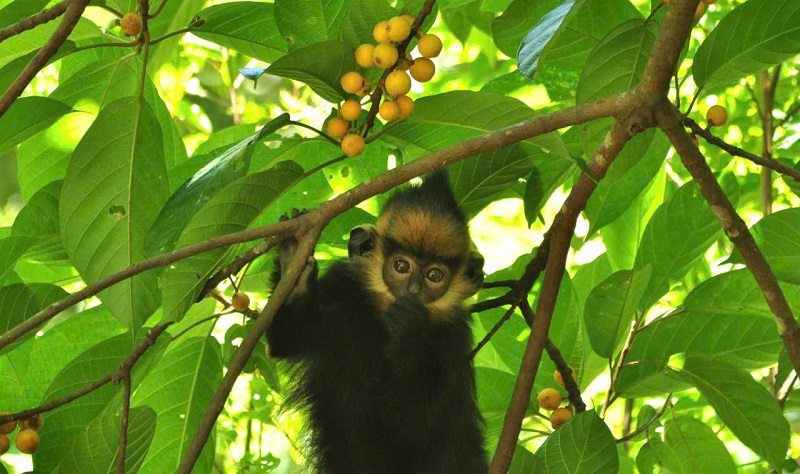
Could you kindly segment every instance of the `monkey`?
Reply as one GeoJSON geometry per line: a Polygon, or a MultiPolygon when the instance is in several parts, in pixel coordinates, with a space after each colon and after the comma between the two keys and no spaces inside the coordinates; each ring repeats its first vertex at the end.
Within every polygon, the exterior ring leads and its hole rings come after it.
{"type": "MultiPolygon", "coordinates": [[[[473,340],[465,300],[476,293],[483,283],[483,257],[472,249],[466,218],[453,194],[446,171],[437,171],[426,176],[421,185],[402,188],[388,199],[374,226],[362,226],[351,230],[347,258],[336,262],[319,278],[315,259],[310,257],[300,279],[266,331],[270,357],[290,360],[300,370],[289,397],[291,406],[306,409],[310,423],[309,444],[311,461],[320,474],[360,473],[369,474],[485,474],[488,470],[483,444],[482,417],[477,405],[474,369],[469,356],[473,340]]],[[[280,245],[272,285],[276,285],[298,246],[293,238],[280,245]]]]}

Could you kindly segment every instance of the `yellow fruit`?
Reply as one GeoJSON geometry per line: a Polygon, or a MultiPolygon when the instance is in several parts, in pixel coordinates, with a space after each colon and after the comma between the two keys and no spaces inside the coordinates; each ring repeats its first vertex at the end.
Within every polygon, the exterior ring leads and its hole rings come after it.
{"type": "Polygon", "coordinates": [[[396,69],[399,70],[404,71],[408,70],[413,61],[413,60],[411,56],[408,52],[405,52],[404,58],[400,59],[397,65],[396,69]]]}
{"type": "Polygon", "coordinates": [[[353,121],[357,120],[360,116],[361,112],[361,107],[360,103],[354,100],[346,100],[342,105],[340,109],[340,115],[344,120],[353,121]]]}
{"type": "Polygon", "coordinates": [[[360,97],[364,97],[367,95],[369,95],[372,90],[372,86],[371,82],[367,79],[365,77],[364,86],[355,94],[360,97]]]}
{"type": "Polygon", "coordinates": [[[25,429],[29,428],[37,431],[43,424],[43,419],[41,414],[36,414],[29,418],[24,420],[19,420],[19,425],[20,429],[25,429]]]}
{"type": "Polygon", "coordinates": [[[386,91],[392,96],[399,96],[407,94],[410,90],[411,86],[411,82],[410,78],[406,72],[394,70],[386,77],[385,84],[386,91]]]}
{"type": "Polygon", "coordinates": [[[565,423],[572,417],[572,413],[569,409],[565,408],[558,408],[552,412],[550,420],[553,428],[557,429],[565,423]]]}
{"type": "Polygon", "coordinates": [[[394,17],[387,22],[387,32],[390,40],[396,42],[400,42],[406,39],[409,35],[411,31],[411,24],[404,17],[394,17]]]}
{"type": "Polygon", "coordinates": [[[250,299],[248,295],[243,293],[236,292],[233,296],[231,300],[231,304],[234,310],[239,311],[244,311],[249,309],[250,303],[250,299]]]}
{"type": "Polygon", "coordinates": [[[413,24],[416,19],[416,17],[412,15],[408,14],[404,14],[399,17],[405,19],[406,21],[409,25],[413,25],[413,24]]]}
{"type": "Polygon", "coordinates": [[[706,118],[710,126],[722,126],[727,122],[728,118],[728,113],[724,106],[718,105],[714,105],[709,108],[706,114],[706,118]]]}
{"type": "Polygon", "coordinates": [[[443,46],[440,38],[434,34],[424,34],[419,40],[417,48],[422,57],[431,58],[437,57],[441,52],[443,46]]]}
{"type": "Polygon", "coordinates": [[[342,139],[341,145],[343,154],[350,157],[356,156],[362,153],[365,146],[364,139],[360,135],[356,134],[349,134],[342,139]]]}
{"type": "Polygon", "coordinates": [[[409,71],[412,77],[419,82],[427,82],[435,75],[435,65],[430,59],[422,57],[424,58],[418,58],[411,64],[409,71]]]}
{"type": "Polygon", "coordinates": [[[556,389],[552,388],[544,388],[539,394],[537,398],[538,403],[540,407],[550,411],[554,410],[559,407],[563,399],[562,395],[556,389]]]}
{"type": "Polygon", "coordinates": [[[396,47],[390,43],[381,43],[374,48],[373,53],[373,61],[376,66],[386,69],[392,66],[397,62],[398,54],[396,47]]]}
{"type": "Polygon", "coordinates": [[[340,81],[343,89],[348,93],[356,93],[364,86],[365,80],[358,72],[354,71],[349,71],[343,75],[340,81]]]}
{"type": "Polygon", "coordinates": [[[124,15],[120,21],[120,24],[123,34],[130,37],[138,35],[141,32],[143,25],[142,19],[138,13],[132,12],[124,15]]]}
{"type": "Polygon", "coordinates": [[[15,441],[16,447],[22,452],[28,454],[32,454],[35,452],[39,445],[40,440],[37,432],[31,429],[24,429],[17,434],[15,441]]]}
{"type": "MultiPolygon", "coordinates": [[[[554,379],[557,385],[564,387],[565,385],[562,375],[557,369],[554,373],[554,379]]],[[[573,379],[575,380],[575,372],[574,370],[570,368],[570,371],[573,379]]]]}
{"type": "MultiPolygon", "coordinates": [[[[6,434],[11,433],[15,429],[17,425],[17,421],[10,421],[0,425],[0,434],[6,434]]],[[[2,412],[4,413],[0,413],[0,415],[6,415],[11,414],[8,412],[2,412]]]]}
{"type": "Polygon", "coordinates": [[[404,95],[397,98],[394,102],[398,105],[400,117],[405,117],[410,116],[414,109],[414,103],[412,99],[404,95]]]}
{"type": "Polygon", "coordinates": [[[387,100],[382,103],[379,108],[379,114],[381,118],[388,122],[394,120],[400,116],[400,108],[396,102],[387,100]]]}
{"type": "Polygon", "coordinates": [[[373,36],[378,43],[387,43],[390,41],[388,33],[388,21],[381,21],[374,26],[373,32],[373,36]]]}
{"type": "Polygon", "coordinates": [[[360,45],[356,50],[355,53],[355,59],[359,66],[366,68],[372,67],[374,65],[373,58],[373,51],[375,47],[374,45],[368,43],[360,45]]]}
{"type": "Polygon", "coordinates": [[[704,15],[705,11],[705,4],[702,2],[697,5],[697,6],[694,17],[694,21],[696,22],[704,15]]]}
{"type": "Polygon", "coordinates": [[[10,441],[8,437],[4,434],[0,434],[0,455],[4,454],[9,451],[10,445],[10,441]]]}
{"type": "Polygon", "coordinates": [[[335,117],[328,121],[326,125],[327,133],[332,137],[336,138],[340,138],[344,136],[347,132],[349,128],[347,122],[341,118],[335,117]]]}

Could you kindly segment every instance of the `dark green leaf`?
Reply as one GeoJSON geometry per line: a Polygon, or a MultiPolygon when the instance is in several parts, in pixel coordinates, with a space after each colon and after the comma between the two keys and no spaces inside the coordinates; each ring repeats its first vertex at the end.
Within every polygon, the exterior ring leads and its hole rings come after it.
{"type": "MultiPolygon", "coordinates": [[[[789,208],[766,216],[755,224],[750,230],[756,242],[776,276],[780,280],[795,284],[800,284],[800,208],[789,208]]],[[[738,251],[734,252],[729,262],[743,263],[743,259],[738,251]]]]}
{"type": "Polygon", "coordinates": [[[275,0],[274,13],[276,22],[281,34],[289,44],[290,50],[295,50],[309,45],[338,39],[340,27],[354,0],[275,0]]]}
{"type": "Polygon", "coordinates": [[[501,50],[511,57],[516,53],[518,68],[521,74],[529,79],[533,79],[536,74],[539,60],[544,49],[559,29],[573,6],[576,0],[565,0],[559,4],[555,1],[539,2],[517,1],[511,5],[507,11],[493,22],[493,27],[495,42],[501,50]],[[532,19],[539,20],[532,29],[527,32],[527,28],[532,19]],[[519,38],[520,29],[524,32],[524,38],[519,38]]]}
{"type": "Polygon", "coordinates": [[[192,32],[199,37],[238,51],[251,57],[267,62],[272,62],[284,55],[288,50],[288,45],[279,32],[273,14],[274,5],[270,3],[250,2],[232,2],[212,6],[198,13],[198,16],[204,19],[204,25],[192,32]]]}
{"type": "Polygon", "coordinates": [[[279,59],[266,69],[266,73],[298,81],[306,84],[325,100],[334,103],[340,102],[346,95],[341,87],[340,78],[346,72],[355,70],[357,66],[354,55],[354,49],[347,44],[337,41],[330,41],[323,43],[318,43],[293,51],[279,59]]]}
{"type": "Polygon", "coordinates": [[[390,6],[386,0],[354,0],[342,22],[340,39],[352,47],[355,48],[364,43],[374,43],[373,29],[376,24],[381,21],[387,20],[399,14],[399,11],[390,6]]]}
{"type": "Polygon", "coordinates": [[[667,472],[678,474],[733,474],[737,472],[736,467],[724,444],[717,437],[712,429],[700,420],[684,417],[667,420],[663,443],[656,442],[652,444],[653,452],[667,472]]]}
{"type": "Polygon", "coordinates": [[[544,461],[546,472],[554,474],[558,473],[581,474],[618,474],[619,462],[614,438],[605,422],[592,410],[576,415],[552,434],[548,438],[536,453],[536,457],[544,461]]]}

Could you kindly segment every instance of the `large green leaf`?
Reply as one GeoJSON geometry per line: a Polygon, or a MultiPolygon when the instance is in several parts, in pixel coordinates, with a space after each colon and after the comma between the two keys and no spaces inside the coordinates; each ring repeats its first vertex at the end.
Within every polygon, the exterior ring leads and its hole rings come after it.
{"type": "Polygon", "coordinates": [[[63,182],[56,181],[49,184],[35,193],[20,211],[12,227],[12,236],[26,237],[33,240],[34,244],[26,253],[25,259],[30,261],[45,262],[62,262],[68,258],[61,242],[59,218],[58,220],[59,203],[63,182]]]}
{"type": "Polygon", "coordinates": [[[287,43],[281,36],[273,15],[274,5],[269,3],[251,2],[232,2],[212,6],[198,13],[198,16],[204,19],[204,25],[192,32],[199,37],[238,51],[248,56],[270,63],[282,56],[288,51],[287,43]]]}
{"type": "Polygon", "coordinates": [[[5,114],[0,117],[0,154],[15,146],[56,122],[61,117],[72,112],[72,108],[65,104],[51,98],[33,96],[17,98],[5,114]]]}
{"type": "MultiPolygon", "coordinates": [[[[501,15],[492,20],[492,35],[494,42],[498,49],[511,58],[517,57],[518,50],[523,39],[535,26],[539,28],[538,24],[545,15],[560,4],[562,0],[551,0],[536,2],[532,2],[528,0],[513,0],[501,15]]],[[[551,36],[546,36],[542,45],[543,48],[551,36]]]]}
{"type": "MultiPolygon", "coordinates": [[[[484,430],[487,437],[495,442],[502,429],[505,415],[508,410],[515,384],[515,378],[507,372],[484,367],[477,367],[475,371],[478,390],[478,404],[486,424],[484,430]]],[[[528,410],[529,415],[535,413],[538,409],[535,394],[532,394],[528,410]]]]}
{"type": "MultiPolygon", "coordinates": [[[[53,21],[38,26],[7,39],[0,43],[0,68],[17,59],[39,50],[42,46],[53,34],[58,27],[60,21],[53,21]]],[[[73,42],[102,36],[102,33],[96,25],[89,20],[82,18],[77,24],[67,39],[73,42]]]]}
{"type": "MultiPolygon", "coordinates": [[[[683,308],[648,325],[639,332],[628,355],[628,360],[647,362],[626,366],[621,373],[616,387],[623,392],[633,389],[636,394],[640,385],[651,383],[660,377],[661,370],[673,354],[684,353],[688,356],[713,357],[744,368],[752,370],[774,364],[782,347],[770,310],[751,275],[745,269],[718,275],[697,286],[686,298],[683,308]]],[[[785,287],[786,295],[794,302],[800,294],[800,287],[785,287]]]]}
{"type": "MultiPolygon", "coordinates": [[[[175,472],[191,440],[192,434],[197,430],[206,407],[222,377],[222,365],[219,345],[214,338],[192,337],[181,340],[167,351],[151,373],[143,380],[133,399],[133,406],[148,406],[155,410],[158,416],[156,433],[150,450],[140,472],[157,474],[175,472]]],[[[213,467],[215,442],[213,435],[207,443],[193,471],[197,473],[210,473],[213,467]]]]}
{"type": "MultiPolygon", "coordinates": [[[[233,182],[218,193],[201,209],[192,218],[181,234],[177,244],[178,248],[219,236],[243,230],[271,203],[295,184],[301,178],[302,170],[295,162],[282,162],[271,169],[243,177],[233,182]]],[[[220,248],[191,257],[177,262],[166,270],[163,288],[164,320],[179,321],[188,308],[193,304],[208,278],[224,264],[229,248],[220,248]]]]}
{"type": "MultiPolygon", "coordinates": [[[[641,303],[643,308],[650,306],[669,290],[670,284],[682,278],[721,233],[720,226],[697,186],[693,181],[682,186],[670,199],[658,208],[646,227],[636,258],[635,269],[640,269],[648,265],[652,266],[652,277],[641,303]]],[[[732,175],[726,175],[722,183],[729,196],[733,196],[732,201],[736,203],[738,196],[738,184],[732,175]]]]}
{"type": "Polygon", "coordinates": [[[0,9],[0,28],[5,28],[18,21],[24,18],[32,15],[38,12],[46,6],[49,0],[14,0],[0,9]]]}
{"type": "Polygon", "coordinates": [[[290,50],[295,50],[309,45],[338,39],[340,27],[354,0],[276,0],[274,8],[275,21],[282,35],[289,44],[290,50]]]}
{"type": "MultiPolygon", "coordinates": [[[[149,19],[148,28],[152,38],[157,38],[187,26],[207,2],[203,0],[184,0],[180,1],[170,1],[165,4],[163,9],[157,17],[149,19]]],[[[148,70],[158,70],[164,63],[169,62],[173,64],[178,64],[178,60],[182,58],[182,50],[179,46],[182,35],[178,35],[151,46],[148,61],[148,70]]]]}
{"type": "MultiPolygon", "coordinates": [[[[95,282],[144,258],[144,238],[167,198],[168,186],[159,125],[148,104],[133,98],[122,98],[105,107],[76,148],[69,166],[63,187],[60,203],[61,231],[64,245],[73,263],[86,282],[95,282]]],[[[152,271],[135,276],[100,293],[99,297],[125,326],[135,331],[159,305],[157,273],[152,271]]]]}
{"type": "Polygon", "coordinates": [[[800,53],[800,4],[795,0],[751,0],[739,5],[716,26],[696,51],[692,68],[695,83],[700,87],[714,88],[731,84],[746,76],[756,73],[793,57],[800,53]]]}
{"type": "MultiPolygon", "coordinates": [[[[94,419],[87,428],[78,435],[72,448],[64,458],[58,470],[59,474],[84,474],[91,465],[91,472],[98,474],[112,474],[117,472],[118,466],[118,453],[120,438],[120,420],[119,416],[106,413],[102,416],[94,419]]],[[[130,410],[129,415],[125,463],[125,472],[133,474],[138,472],[151,444],[156,426],[156,412],[148,407],[135,407],[130,410]]]]}
{"type": "Polygon", "coordinates": [[[25,236],[10,236],[0,240],[0,285],[1,287],[6,278],[12,271],[16,263],[24,253],[36,243],[37,239],[33,237],[25,236]]]}
{"type": "Polygon", "coordinates": [[[775,399],[764,386],[758,383],[744,370],[712,359],[689,358],[686,362],[681,374],[696,387],[714,408],[719,417],[742,442],[769,462],[773,466],[780,466],[789,447],[790,431],[788,423],[775,399]]]}
{"type": "Polygon", "coordinates": [[[354,48],[364,43],[374,43],[373,31],[374,25],[381,21],[387,20],[400,13],[385,0],[356,0],[351,2],[352,3],[347,13],[342,22],[340,35],[340,39],[354,48]]]}
{"type": "MultiPolygon", "coordinates": [[[[776,276],[780,280],[795,284],[800,284],[800,208],[789,208],[766,216],[755,224],[750,230],[756,242],[776,276]]],[[[743,263],[743,259],[736,249],[729,262],[743,263]]]]}
{"type": "MultiPolygon", "coordinates": [[[[15,283],[0,288],[0,335],[20,324],[32,315],[53,303],[67,296],[66,292],[58,286],[45,284],[25,284],[15,283]]],[[[33,333],[29,333],[18,341],[32,337],[33,333]]],[[[2,352],[7,352],[10,347],[5,347],[2,352]]]]}
{"type": "Polygon", "coordinates": [[[661,464],[666,472],[677,474],[735,474],[737,470],[733,461],[723,442],[719,440],[713,430],[700,420],[684,417],[667,420],[664,436],[664,443],[659,440],[651,441],[652,452],[661,464]]]}
{"type": "Polygon", "coordinates": [[[195,213],[207,203],[215,194],[233,181],[245,175],[250,167],[250,159],[256,146],[260,145],[264,137],[289,123],[289,114],[282,114],[268,123],[257,132],[229,148],[220,151],[219,155],[196,173],[188,180],[171,196],[160,212],[145,240],[145,251],[151,255],[161,254],[172,250],[181,232],[195,213]]]}
{"type": "Polygon", "coordinates": [[[354,55],[354,49],[350,46],[339,41],[329,41],[322,43],[318,43],[295,50],[277,60],[264,71],[265,73],[298,81],[308,85],[313,91],[329,102],[337,103],[347,96],[340,84],[340,79],[345,72],[355,70],[357,66],[354,55]]]}
{"type": "Polygon", "coordinates": [[[576,415],[552,434],[536,452],[536,457],[543,461],[545,470],[549,474],[618,474],[619,462],[614,438],[605,422],[600,418],[593,409],[576,415]]]}
{"type": "Polygon", "coordinates": [[[593,349],[600,357],[611,358],[617,348],[631,329],[631,322],[637,309],[642,295],[651,275],[650,267],[646,267],[639,271],[621,271],[613,274],[593,289],[586,302],[584,316],[588,336],[593,349]]]}

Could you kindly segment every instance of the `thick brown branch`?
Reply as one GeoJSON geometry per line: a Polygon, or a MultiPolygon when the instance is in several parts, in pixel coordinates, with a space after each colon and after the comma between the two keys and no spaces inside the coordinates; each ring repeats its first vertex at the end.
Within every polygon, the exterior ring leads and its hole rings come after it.
{"type": "Polygon", "coordinates": [[[9,38],[36,27],[49,22],[61,16],[66,10],[70,0],[64,0],[47,9],[28,17],[24,18],[13,24],[0,30],[0,43],[9,38]]]}
{"type": "Polygon", "coordinates": [[[411,179],[481,152],[497,149],[562,128],[603,117],[620,114],[631,107],[632,95],[621,94],[536,117],[527,121],[477,136],[427,155],[370,180],[325,203],[318,209],[294,219],[211,239],[136,263],[119,272],[94,283],[37,313],[19,325],[0,336],[0,350],[28,332],[38,327],[62,311],[84,300],[117,283],[148,270],[167,265],[194,255],[229,245],[275,236],[279,238],[300,233],[314,226],[326,225],[333,218],[372,196],[385,192],[411,179]]]}
{"type": "Polygon", "coordinates": [[[56,53],[75,27],[90,0],[71,0],[68,6],[60,24],[41,49],[12,84],[0,99],[0,117],[2,117],[38,73],[56,53]]]}
{"type": "Polygon", "coordinates": [[[689,117],[683,116],[683,124],[690,129],[695,135],[703,137],[707,142],[725,151],[731,155],[747,159],[757,164],[774,170],[782,174],[792,177],[797,180],[800,180],[800,171],[784,165],[776,160],[762,157],[730,144],[712,134],[709,130],[705,129],[689,117]]]}
{"type": "Polygon", "coordinates": [[[118,369],[111,373],[94,382],[90,385],[80,390],[62,398],[34,408],[11,414],[0,415],[0,425],[9,421],[14,421],[29,418],[34,415],[50,411],[80,398],[100,388],[108,383],[123,380],[126,374],[130,374],[130,370],[147,350],[154,345],[158,337],[173,323],[166,323],[150,329],[144,338],[140,343],[123,361],[118,369]]]}
{"type": "Polygon", "coordinates": [[[800,328],[772,270],[765,259],[744,222],[728,199],[699,151],[683,128],[681,117],[669,103],[663,103],[657,110],[658,123],[673,144],[684,165],[690,173],[729,238],[734,244],[743,257],[746,265],[753,275],[773,314],[786,349],[795,370],[800,374],[800,328]]]}
{"type": "Polygon", "coordinates": [[[534,323],[526,346],[509,409],[506,414],[504,424],[490,469],[491,474],[504,474],[509,470],[517,442],[522,422],[529,404],[531,392],[548,334],[558,292],[565,270],[566,261],[577,218],[597,185],[595,179],[599,180],[604,177],[608,168],[631,136],[626,127],[617,122],[613,127],[589,164],[589,169],[594,179],[583,173],[572,189],[551,229],[550,248],[544,278],[539,296],[534,323]]]}

